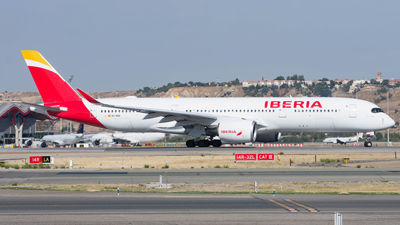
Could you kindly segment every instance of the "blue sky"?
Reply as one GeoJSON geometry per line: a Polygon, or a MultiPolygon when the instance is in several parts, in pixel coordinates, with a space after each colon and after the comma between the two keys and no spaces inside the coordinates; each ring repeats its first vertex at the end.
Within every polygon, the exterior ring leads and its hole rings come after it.
{"type": "Polygon", "coordinates": [[[208,81],[229,81],[235,76],[241,80],[260,80],[264,75],[271,79],[279,76],[304,75],[307,80],[324,78],[359,79],[376,77],[376,72],[382,72],[383,78],[399,78],[400,64],[399,26],[400,22],[400,1],[259,1],[91,1],[0,1],[0,77],[0,91],[37,91],[36,87],[19,50],[38,50],[65,79],[74,74],[73,86],[88,91],[136,90],[145,86],[161,86],[169,82],[208,81]]]}

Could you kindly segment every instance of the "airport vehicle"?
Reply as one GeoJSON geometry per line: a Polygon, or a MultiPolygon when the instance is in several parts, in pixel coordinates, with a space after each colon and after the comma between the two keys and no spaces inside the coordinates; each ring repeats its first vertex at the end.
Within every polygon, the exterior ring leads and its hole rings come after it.
{"type": "Polygon", "coordinates": [[[331,143],[335,144],[339,144],[343,145],[344,144],[357,142],[357,138],[359,141],[363,139],[363,133],[359,133],[358,135],[351,137],[344,137],[328,138],[324,139],[323,142],[328,144],[331,143]]]}
{"type": "MultiPolygon", "coordinates": [[[[16,104],[29,105],[31,111],[42,112],[47,112],[51,115],[103,128],[129,132],[158,132],[176,134],[185,134],[196,138],[186,142],[187,147],[207,147],[211,145],[218,148],[222,141],[232,143],[265,142],[274,142],[279,140],[280,132],[371,132],[388,128],[394,126],[394,121],[375,104],[363,100],[346,98],[300,97],[264,98],[120,98],[94,99],[81,90],[77,89],[82,98],[37,51],[23,49],[22,54],[44,102],[43,106],[15,101],[16,104]],[[220,140],[198,140],[202,136],[219,137],[220,140]]],[[[368,137],[365,146],[373,146],[368,137]]]]}
{"type": "Polygon", "coordinates": [[[83,133],[84,125],[82,124],[80,124],[78,131],[76,134],[72,133],[68,134],[48,135],[44,136],[41,140],[40,147],[44,148],[48,146],[49,145],[63,146],[68,145],[72,145],[77,143],[82,139],[84,135],[83,133]]]}

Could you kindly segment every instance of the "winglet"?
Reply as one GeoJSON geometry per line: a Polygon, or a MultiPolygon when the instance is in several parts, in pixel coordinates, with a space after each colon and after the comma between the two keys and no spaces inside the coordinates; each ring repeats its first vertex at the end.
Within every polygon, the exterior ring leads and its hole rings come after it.
{"type": "Polygon", "coordinates": [[[77,87],[78,92],[88,101],[91,103],[96,104],[100,104],[100,102],[98,102],[98,101],[94,99],[90,96],[78,88],[77,87]]]}

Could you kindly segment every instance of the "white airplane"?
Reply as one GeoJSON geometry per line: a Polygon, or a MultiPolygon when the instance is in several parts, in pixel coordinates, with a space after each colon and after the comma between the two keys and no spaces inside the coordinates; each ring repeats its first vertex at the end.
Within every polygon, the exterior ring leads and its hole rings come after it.
{"type": "MultiPolygon", "coordinates": [[[[47,135],[42,138],[41,141],[40,147],[44,148],[48,146],[49,145],[63,146],[68,145],[72,145],[77,143],[82,139],[84,135],[83,133],[84,125],[82,124],[80,124],[78,131],[76,134],[70,133],[72,134],[65,134],[51,135],[47,135]]],[[[30,139],[28,142],[31,141],[30,139]]]]}
{"type": "MultiPolygon", "coordinates": [[[[28,103],[14,102],[23,105],[29,105],[31,111],[40,112],[47,112],[51,115],[103,128],[129,132],[157,132],[188,135],[196,138],[186,141],[187,147],[207,147],[211,145],[218,148],[222,141],[232,143],[265,142],[274,142],[279,140],[280,132],[368,132],[373,135],[374,131],[386,129],[394,125],[394,121],[375,104],[363,100],[348,98],[298,97],[280,98],[153,98],[120,98],[94,99],[81,90],[77,89],[83,98],[75,91],[43,57],[39,52],[31,50],[23,50],[22,54],[44,102],[43,106],[28,103]],[[219,137],[221,140],[198,140],[202,136],[219,137]]],[[[373,146],[368,136],[367,141],[363,144],[367,147],[373,146]]]]}
{"type": "Polygon", "coordinates": [[[93,145],[97,146],[101,144],[112,144],[116,143],[114,141],[113,134],[108,132],[104,132],[102,133],[95,134],[89,139],[91,143],[92,142],[93,145]]]}
{"type": "Polygon", "coordinates": [[[151,132],[145,133],[132,132],[126,133],[111,133],[103,132],[105,133],[101,133],[93,135],[90,139],[90,140],[93,144],[93,145],[97,146],[101,144],[129,143],[130,144],[137,145],[145,143],[154,142],[158,141],[166,137],[166,134],[162,133],[149,133],[151,132]]]}
{"type": "Polygon", "coordinates": [[[357,140],[359,141],[363,139],[363,133],[359,133],[358,135],[351,137],[344,137],[328,138],[324,139],[323,142],[328,144],[330,143],[337,144],[341,144],[341,145],[349,143],[357,142],[357,140]]]}
{"type": "Polygon", "coordinates": [[[131,132],[127,133],[114,133],[113,136],[115,141],[119,143],[129,143],[134,145],[138,145],[146,143],[155,142],[163,139],[167,136],[166,135],[165,133],[155,133],[151,132],[143,133],[134,132],[131,132]]]}

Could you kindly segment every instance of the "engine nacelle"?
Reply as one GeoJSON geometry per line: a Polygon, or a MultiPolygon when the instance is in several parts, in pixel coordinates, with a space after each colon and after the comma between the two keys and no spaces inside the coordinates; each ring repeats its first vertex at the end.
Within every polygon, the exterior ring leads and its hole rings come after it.
{"type": "Polygon", "coordinates": [[[48,147],[47,146],[46,142],[41,142],[40,147],[44,148],[48,147]]]}
{"type": "Polygon", "coordinates": [[[238,121],[234,121],[224,122],[220,123],[218,129],[217,128],[217,133],[220,139],[225,142],[232,143],[243,143],[254,142],[257,136],[256,123],[255,121],[244,120],[240,120],[238,121]]]}
{"type": "Polygon", "coordinates": [[[275,142],[279,141],[281,137],[281,133],[265,133],[263,134],[257,134],[256,141],[257,142],[265,142],[263,143],[271,142],[275,142]]]}
{"type": "Polygon", "coordinates": [[[25,146],[31,146],[33,142],[31,141],[33,140],[28,140],[26,141],[25,142],[25,146]]]}

